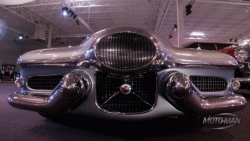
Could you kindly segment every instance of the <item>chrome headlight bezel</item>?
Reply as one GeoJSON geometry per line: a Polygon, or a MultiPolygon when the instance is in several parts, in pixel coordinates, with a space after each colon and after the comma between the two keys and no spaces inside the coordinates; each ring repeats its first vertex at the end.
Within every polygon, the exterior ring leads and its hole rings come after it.
{"type": "Polygon", "coordinates": [[[237,60],[238,61],[242,63],[246,61],[247,60],[249,56],[247,51],[245,49],[241,48],[236,48],[238,49],[235,49],[234,55],[237,60]]]}

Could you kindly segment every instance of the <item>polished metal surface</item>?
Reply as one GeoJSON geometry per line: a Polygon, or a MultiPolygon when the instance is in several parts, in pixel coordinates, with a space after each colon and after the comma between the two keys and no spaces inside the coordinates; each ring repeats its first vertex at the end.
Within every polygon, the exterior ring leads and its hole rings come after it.
{"type": "Polygon", "coordinates": [[[85,95],[90,83],[86,76],[81,73],[83,72],[72,72],[70,73],[64,77],[60,83],[49,97],[42,97],[31,95],[27,95],[19,93],[14,93],[10,95],[8,99],[8,103],[12,106],[17,108],[29,110],[47,114],[60,114],[67,111],[70,108],[82,97],[85,95]]]}
{"type": "Polygon", "coordinates": [[[95,51],[95,55],[99,62],[100,62],[107,67],[113,68],[114,69],[125,70],[129,70],[138,69],[143,67],[147,65],[155,59],[156,53],[156,48],[153,42],[148,38],[144,36],[137,34],[128,32],[124,32],[122,33],[118,33],[112,34],[102,38],[97,44],[96,47],[95,51]]]}
{"type": "Polygon", "coordinates": [[[170,77],[166,87],[167,87],[169,92],[170,92],[169,95],[172,95],[174,97],[185,97],[188,93],[186,92],[189,92],[191,88],[191,83],[189,79],[185,74],[180,73],[176,73],[170,77]]]}
{"type": "Polygon", "coordinates": [[[231,85],[216,79],[221,76],[226,82],[231,84],[234,75],[233,73],[238,64],[236,60],[232,57],[222,53],[209,51],[177,48],[173,48],[170,42],[156,33],[132,27],[117,27],[102,30],[94,34],[77,47],[67,48],[45,49],[29,52],[24,54],[18,59],[18,63],[21,67],[22,76],[25,82],[21,93],[14,93],[9,97],[8,102],[14,107],[36,111],[42,113],[62,113],[71,109],[71,113],[83,114],[100,117],[114,118],[133,119],[156,117],[164,115],[168,116],[185,113],[200,116],[208,114],[213,114],[221,112],[233,112],[241,109],[247,104],[243,96],[234,95],[231,85]],[[30,89],[27,83],[32,76],[45,75],[50,75],[53,74],[61,74],[65,76],[54,90],[39,90],[30,89]],[[193,83],[189,78],[193,75],[216,78],[215,80],[202,81],[202,86],[210,87],[210,84],[205,84],[211,81],[220,86],[220,90],[214,86],[208,91],[197,88],[200,83],[193,83]],[[39,91],[44,93],[39,95],[39,91]],[[43,94],[46,92],[50,94],[43,94]]]}
{"type": "Polygon", "coordinates": [[[171,53],[169,56],[169,62],[172,62],[173,64],[180,65],[184,65],[192,67],[193,65],[201,67],[207,66],[214,67],[218,66],[219,67],[238,67],[238,62],[232,57],[231,56],[224,53],[217,52],[205,50],[188,49],[184,48],[171,48],[171,53]]]}
{"type": "MultiPolygon", "coordinates": [[[[173,48],[171,43],[167,40],[159,35],[159,34],[141,29],[130,27],[116,27],[102,30],[94,34],[80,45],[76,47],[68,48],[59,48],[45,49],[28,52],[23,55],[19,57],[18,61],[19,65],[23,66],[27,65],[29,66],[36,65],[43,65],[66,66],[76,65],[80,62],[86,60],[95,60],[93,53],[95,49],[100,49],[102,53],[106,52],[105,56],[108,58],[104,58],[103,54],[97,54],[97,59],[99,58],[101,62],[107,66],[113,65],[117,64],[117,61],[122,64],[126,64],[126,62],[122,62],[122,60],[125,61],[129,60],[130,66],[125,67],[136,68],[132,62],[134,61],[139,62],[144,62],[144,59],[152,60],[152,56],[146,52],[146,59],[144,56],[145,54],[140,53],[138,54],[143,56],[135,56],[139,51],[137,51],[133,48],[126,48],[123,46],[118,46],[110,48],[118,51],[116,52],[113,51],[109,52],[107,44],[106,44],[105,48],[99,48],[98,44],[101,40],[110,35],[121,33],[131,33],[141,35],[149,39],[150,39],[150,44],[153,43],[155,47],[155,52],[157,56],[164,54],[160,60],[164,60],[163,64],[167,65],[171,64],[172,65],[178,64],[185,65],[213,66],[224,66],[229,67],[234,66],[238,66],[237,61],[232,57],[223,53],[217,52],[213,52],[204,50],[200,50],[177,48],[173,48]],[[126,56],[128,50],[135,54],[132,56],[126,56]],[[139,57],[130,60],[125,57],[139,57]],[[107,56],[110,52],[112,56],[107,56]],[[121,50],[127,51],[125,52],[121,52],[121,50]],[[119,52],[125,54],[117,54],[119,52]],[[116,59],[116,61],[113,60],[116,59]]],[[[117,68],[124,69],[128,69],[123,66],[117,66],[117,68]]],[[[154,48],[147,48],[153,51],[152,53],[154,54],[154,48]]],[[[146,44],[141,44],[138,46],[143,46],[146,44]]],[[[143,63],[142,66],[148,63],[143,63]]],[[[136,42],[139,43],[144,43],[142,42],[136,42]]]]}
{"type": "Polygon", "coordinates": [[[173,73],[168,80],[166,84],[166,94],[167,98],[177,105],[182,111],[190,114],[191,113],[198,116],[203,116],[213,114],[222,113],[233,112],[241,109],[244,108],[247,103],[246,99],[242,96],[238,95],[234,95],[223,97],[216,97],[216,96],[205,99],[200,97],[198,92],[193,89],[192,86],[191,82],[186,75],[178,73],[173,73]]]}
{"type": "Polygon", "coordinates": [[[127,95],[131,93],[132,87],[128,84],[123,84],[122,86],[121,84],[120,91],[121,93],[125,95],[127,95]]]}

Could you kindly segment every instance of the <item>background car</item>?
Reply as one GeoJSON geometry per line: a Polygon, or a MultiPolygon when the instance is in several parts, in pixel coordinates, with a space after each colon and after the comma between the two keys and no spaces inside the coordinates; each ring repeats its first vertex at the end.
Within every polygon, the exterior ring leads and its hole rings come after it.
{"type": "Polygon", "coordinates": [[[247,44],[243,46],[238,46],[237,44],[223,43],[212,43],[198,42],[194,42],[196,43],[191,43],[184,45],[184,48],[192,48],[205,50],[209,50],[216,51],[228,54],[233,57],[238,61],[239,67],[235,69],[235,76],[236,80],[240,82],[241,86],[237,93],[246,94],[250,94],[250,61],[249,56],[250,52],[250,48],[249,44],[247,44]]]}
{"type": "Polygon", "coordinates": [[[20,74],[15,71],[15,65],[11,64],[2,64],[2,69],[0,75],[1,80],[16,80],[16,77],[20,74]]]}

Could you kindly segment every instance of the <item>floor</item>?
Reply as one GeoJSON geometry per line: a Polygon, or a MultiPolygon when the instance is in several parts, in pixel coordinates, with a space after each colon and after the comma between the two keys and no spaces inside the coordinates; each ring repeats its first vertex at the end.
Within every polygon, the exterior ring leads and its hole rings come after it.
{"type": "MultiPolygon", "coordinates": [[[[211,141],[245,140],[249,140],[250,136],[250,105],[249,102],[245,109],[235,113],[241,117],[241,124],[229,129],[220,130],[210,129],[206,127],[197,127],[193,120],[187,117],[167,119],[162,119],[151,121],[137,123],[133,122],[110,121],[99,119],[95,119],[90,117],[76,116],[69,115],[61,119],[57,119],[53,121],[46,119],[35,112],[16,109],[9,106],[6,100],[9,94],[15,91],[19,91],[21,89],[16,88],[13,82],[0,82],[0,140],[13,140],[28,141],[32,140],[40,141],[44,140],[48,141],[65,140],[92,140],[96,141],[115,140],[152,140],[156,141],[161,140],[207,140],[211,141]]],[[[250,103],[250,95],[244,95],[247,99],[250,103]]]]}

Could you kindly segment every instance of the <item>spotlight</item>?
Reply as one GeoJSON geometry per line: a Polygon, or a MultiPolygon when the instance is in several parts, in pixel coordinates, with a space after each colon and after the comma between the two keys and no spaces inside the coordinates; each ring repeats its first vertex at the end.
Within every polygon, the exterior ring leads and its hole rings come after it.
{"type": "Polygon", "coordinates": [[[19,35],[18,39],[21,40],[23,39],[23,34],[19,34],[19,35]]]}
{"type": "Polygon", "coordinates": [[[193,12],[191,10],[192,6],[193,5],[188,4],[186,7],[186,16],[187,16],[193,12]]]}
{"type": "Polygon", "coordinates": [[[68,12],[68,8],[66,7],[62,7],[62,12],[63,16],[67,16],[68,12]]]}

